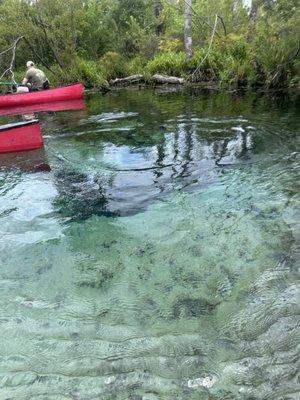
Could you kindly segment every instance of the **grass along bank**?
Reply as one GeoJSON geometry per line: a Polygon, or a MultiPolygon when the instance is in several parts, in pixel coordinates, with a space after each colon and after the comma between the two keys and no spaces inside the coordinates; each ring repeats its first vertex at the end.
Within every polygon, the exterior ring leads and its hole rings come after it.
{"type": "MultiPolygon", "coordinates": [[[[279,46],[260,49],[254,48],[244,40],[238,40],[232,35],[223,40],[217,41],[212,49],[205,47],[196,50],[192,58],[188,60],[183,51],[161,51],[151,58],[140,55],[132,58],[126,58],[116,52],[108,52],[98,60],[87,60],[77,56],[64,70],[57,64],[52,65],[50,70],[46,71],[52,86],[56,86],[76,82],[82,82],[86,88],[93,88],[108,87],[111,80],[137,74],[142,74],[146,83],[151,83],[151,77],[155,74],[159,74],[183,78],[188,82],[213,82],[223,88],[231,87],[240,88],[263,88],[267,89],[276,88],[299,87],[299,73],[300,63],[297,50],[279,46]]],[[[16,74],[18,82],[22,79],[24,72],[19,70],[16,74]]]]}
{"type": "Polygon", "coordinates": [[[78,57],[70,67],[64,70],[56,65],[51,67],[53,72],[47,71],[52,85],[56,85],[79,81],[83,83],[87,88],[95,88],[108,85],[109,80],[137,74],[143,75],[146,83],[151,83],[151,77],[155,74],[159,74],[179,77],[191,82],[211,82],[218,83],[221,87],[252,88],[261,87],[266,88],[299,87],[299,70],[300,64],[299,60],[295,60],[296,53],[289,53],[283,48],[282,53],[269,51],[268,55],[255,52],[244,41],[220,43],[212,49],[206,58],[208,48],[198,49],[189,61],[183,52],[168,51],[159,53],[150,59],[140,56],[128,59],[115,52],[107,52],[99,61],[85,60],[78,57]],[[197,74],[192,74],[198,69],[197,74]]]}

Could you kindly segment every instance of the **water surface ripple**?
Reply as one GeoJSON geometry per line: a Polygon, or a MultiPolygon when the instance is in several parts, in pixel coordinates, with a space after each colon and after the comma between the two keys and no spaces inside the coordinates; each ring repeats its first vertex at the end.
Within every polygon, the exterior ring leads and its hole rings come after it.
{"type": "Polygon", "coordinates": [[[287,99],[255,95],[178,93],[158,95],[150,91],[123,91],[105,96],[89,95],[87,111],[62,113],[41,116],[47,151],[12,158],[2,155],[0,159],[0,398],[14,400],[91,400],[95,399],[172,400],[254,400],[299,399],[299,246],[298,206],[299,158],[299,118],[294,97],[287,99]]]}

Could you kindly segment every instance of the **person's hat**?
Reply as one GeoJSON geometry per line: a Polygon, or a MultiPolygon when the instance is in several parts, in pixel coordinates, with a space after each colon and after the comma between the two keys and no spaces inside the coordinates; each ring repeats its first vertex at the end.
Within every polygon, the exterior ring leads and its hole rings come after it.
{"type": "Polygon", "coordinates": [[[27,67],[28,68],[34,66],[34,62],[32,61],[27,61],[26,65],[27,67]]]}

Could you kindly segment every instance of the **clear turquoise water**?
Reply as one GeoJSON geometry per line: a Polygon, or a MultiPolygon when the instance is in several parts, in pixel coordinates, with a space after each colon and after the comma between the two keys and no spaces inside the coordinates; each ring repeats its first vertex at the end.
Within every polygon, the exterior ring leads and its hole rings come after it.
{"type": "Polygon", "coordinates": [[[246,94],[211,93],[207,94],[187,93],[160,94],[149,91],[123,91],[105,96],[88,95],[86,111],[57,113],[41,116],[45,138],[45,160],[39,152],[12,160],[8,155],[0,157],[0,326],[0,399],[90,400],[95,399],[171,400],[296,399],[299,395],[299,277],[298,272],[299,228],[297,224],[299,169],[299,116],[295,98],[246,94]],[[30,165],[48,164],[52,170],[30,172],[30,165]]]}

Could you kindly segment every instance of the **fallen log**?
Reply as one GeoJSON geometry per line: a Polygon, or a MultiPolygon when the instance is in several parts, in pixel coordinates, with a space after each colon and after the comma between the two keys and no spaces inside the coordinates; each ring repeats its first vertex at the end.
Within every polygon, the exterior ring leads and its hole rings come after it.
{"type": "Polygon", "coordinates": [[[182,84],[185,82],[183,78],[181,78],[170,76],[168,76],[156,74],[151,78],[154,83],[163,84],[182,84]]]}
{"type": "Polygon", "coordinates": [[[134,75],[123,78],[118,78],[109,81],[109,84],[113,86],[115,85],[130,84],[135,83],[139,83],[144,81],[144,76],[139,74],[135,75],[134,75]]]}

